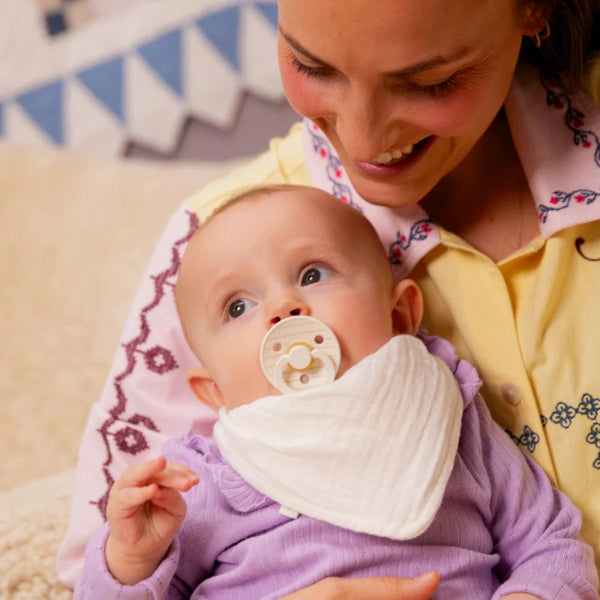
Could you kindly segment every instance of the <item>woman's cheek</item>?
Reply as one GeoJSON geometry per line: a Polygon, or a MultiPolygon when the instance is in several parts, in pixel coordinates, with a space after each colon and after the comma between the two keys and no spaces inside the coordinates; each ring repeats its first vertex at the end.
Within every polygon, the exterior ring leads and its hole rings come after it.
{"type": "Polygon", "coordinates": [[[298,72],[292,65],[284,65],[280,64],[280,69],[282,82],[285,94],[290,104],[300,115],[312,118],[317,118],[326,114],[325,106],[323,101],[325,96],[322,88],[317,81],[312,81],[310,77],[298,72]]]}

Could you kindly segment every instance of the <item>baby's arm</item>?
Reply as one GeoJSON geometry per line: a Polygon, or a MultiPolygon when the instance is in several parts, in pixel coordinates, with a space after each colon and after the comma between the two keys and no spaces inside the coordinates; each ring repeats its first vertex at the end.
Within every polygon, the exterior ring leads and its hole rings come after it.
{"type": "Polygon", "coordinates": [[[126,585],[132,585],[150,576],[155,570],[167,553],[186,514],[186,505],[180,493],[188,490],[199,482],[199,478],[191,469],[179,463],[168,462],[163,456],[153,460],[130,467],[115,483],[110,492],[107,509],[107,519],[110,531],[105,550],[106,563],[114,578],[126,585]]]}

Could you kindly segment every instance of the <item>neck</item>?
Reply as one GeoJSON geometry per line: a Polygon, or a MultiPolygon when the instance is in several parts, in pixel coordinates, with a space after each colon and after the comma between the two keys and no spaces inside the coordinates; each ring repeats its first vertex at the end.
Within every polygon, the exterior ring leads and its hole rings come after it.
{"type": "Polygon", "coordinates": [[[536,211],[524,172],[513,144],[508,125],[502,110],[471,152],[459,166],[439,183],[421,203],[430,216],[446,229],[458,235],[492,260],[498,261],[520,248],[539,234],[536,211]]]}

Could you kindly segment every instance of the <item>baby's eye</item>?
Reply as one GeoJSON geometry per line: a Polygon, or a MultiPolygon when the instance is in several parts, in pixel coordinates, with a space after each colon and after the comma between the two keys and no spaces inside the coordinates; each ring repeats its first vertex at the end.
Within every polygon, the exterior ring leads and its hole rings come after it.
{"type": "Polygon", "coordinates": [[[230,303],[227,309],[229,319],[235,319],[239,317],[244,314],[247,310],[251,309],[255,304],[255,303],[248,299],[244,298],[239,298],[230,303]]]}
{"type": "Polygon", "coordinates": [[[330,278],[333,275],[332,271],[324,267],[318,267],[312,266],[305,269],[302,273],[300,279],[301,286],[306,286],[311,285],[330,278]]]}

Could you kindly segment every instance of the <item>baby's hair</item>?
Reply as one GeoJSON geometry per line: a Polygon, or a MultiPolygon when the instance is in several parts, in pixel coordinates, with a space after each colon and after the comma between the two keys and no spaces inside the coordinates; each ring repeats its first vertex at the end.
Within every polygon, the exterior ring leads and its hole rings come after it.
{"type": "MultiPolygon", "coordinates": [[[[243,201],[257,199],[277,193],[285,193],[293,191],[302,192],[313,191],[318,190],[319,192],[335,198],[332,194],[310,186],[294,184],[263,184],[245,188],[239,192],[239,190],[227,200],[221,204],[207,217],[194,235],[199,234],[204,226],[217,216],[243,201]]],[[[365,232],[368,232],[372,242],[381,249],[386,262],[389,264],[389,259],[379,236],[376,230],[370,221],[357,209],[356,209],[343,200],[336,198],[340,203],[345,205],[351,210],[355,211],[364,228],[365,232]]]]}

